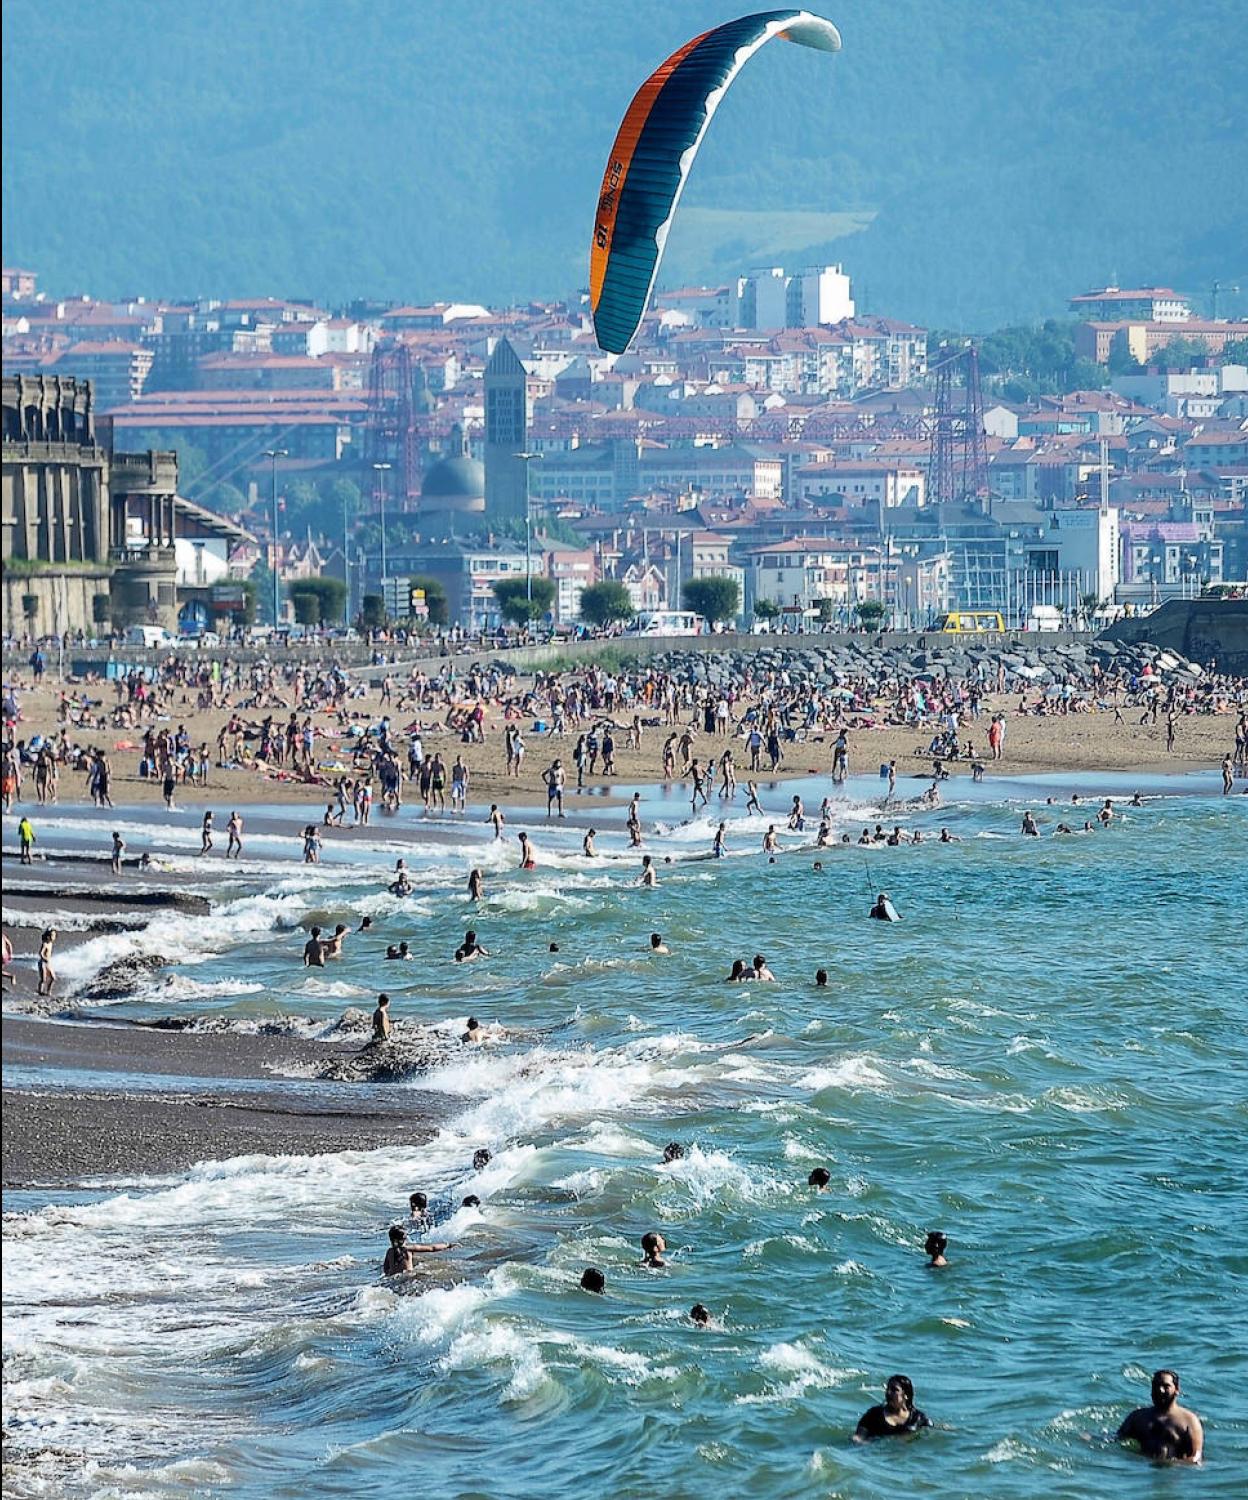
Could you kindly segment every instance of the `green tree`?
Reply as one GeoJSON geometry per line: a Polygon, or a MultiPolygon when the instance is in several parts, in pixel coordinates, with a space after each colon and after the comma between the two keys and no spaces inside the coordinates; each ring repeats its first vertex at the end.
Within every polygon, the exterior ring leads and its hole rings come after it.
{"type": "Polygon", "coordinates": [[[834,617],[835,605],[831,598],[824,597],[819,600],[817,605],[819,622],[825,626],[831,623],[834,617]]]}
{"type": "Polygon", "coordinates": [[[868,631],[875,631],[880,627],[886,612],[886,607],[882,601],[871,599],[867,599],[856,603],[855,612],[864,628],[868,631]]]}
{"type": "Polygon", "coordinates": [[[386,622],[386,614],[383,596],[378,594],[365,594],[362,599],[360,613],[360,623],[365,630],[373,630],[382,628],[386,622]]]}
{"type": "Polygon", "coordinates": [[[548,611],[554,602],[556,591],[555,583],[549,578],[534,576],[530,579],[526,577],[512,577],[496,581],[492,587],[503,618],[514,624],[525,624],[535,621],[548,611]]]}
{"type": "Polygon", "coordinates": [[[580,613],[582,620],[593,626],[601,628],[613,622],[631,619],[636,612],[630,595],[624,584],[614,580],[606,580],[586,587],[582,592],[580,599],[580,613]]]}
{"type": "Polygon", "coordinates": [[[241,608],[235,611],[233,617],[236,623],[246,626],[251,626],[257,619],[257,588],[253,578],[249,578],[242,581],[243,601],[241,608]]]}
{"type": "Polygon", "coordinates": [[[416,575],[409,578],[409,587],[424,590],[429,625],[444,626],[449,623],[449,604],[444,586],[440,581],[427,575],[416,575]]]}
{"type": "Polygon", "coordinates": [[[273,612],[273,572],[263,559],[259,559],[253,567],[248,579],[254,587],[260,622],[274,625],[273,612]]]}
{"type": "Polygon", "coordinates": [[[700,614],[712,624],[736,618],[740,608],[740,586],[736,580],[722,575],[708,575],[703,577],[692,579],[685,583],[682,590],[682,598],[684,606],[700,614]]]}
{"type": "Polygon", "coordinates": [[[297,624],[308,626],[315,626],[321,624],[321,599],[315,592],[291,587],[290,596],[297,624]]]}
{"type": "Polygon", "coordinates": [[[781,613],[780,606],[776,601],[765,598],[759,598],[754,601],[753,610],[754,615],[757,619],[770,621],[776,618],[781,613]]]}
{"type": "Polygon", "coordinates": [[[1200,361],[1208,352],[1207,347],[1200,341],[1190,337],[1178,336],[1167,342],[1165,346],[1155,351],[1149,358],[1148,363],[1164,371],[1182,371],[1188,369],[1192,364],[1200,361]]]}
{"type": "Polygon", "coordinates": [[[344,581],[331,577],[316,577],[296,580],[290,584],[288,592],[300,623],[311,624],[340,621],[344,618],[346,591],[344,581]],[[300,600],[315,600],[315,608],[305,602],[301,607],[300,600]]]}
{"type": "Polygon", "coordinates": [[[1248,365],[1248,338],[1227,341],[1223,347],[1220,358],[1226,363],[1248,365]]]}

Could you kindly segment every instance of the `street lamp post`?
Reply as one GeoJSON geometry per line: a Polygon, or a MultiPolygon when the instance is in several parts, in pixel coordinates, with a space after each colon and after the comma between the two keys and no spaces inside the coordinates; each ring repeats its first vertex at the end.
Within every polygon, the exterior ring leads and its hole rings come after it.
{"type": "Polygon", "coordinates": [[[386,473],[393,466],[386,462],[375,462],[371,465],[378,476],[380,523],[380,562],[383,596],[388,573],[386,523],[386,473]]]}
{"type": "Polygon", "coordinates": [[[280,623],[280,580],[278,546],[278,512],[276,482],[276,463],[278,458],[288,456],[288,450],[272,449],[264,451],[264,456],[270,460],[271,470],[271,519],[273,540],[273,625],[275,631],[280,623]]]}
{"type": "Polygon", "coordinates": [[[531,462],[540,460],[542,456],[541,452],[524,451],[516,453],[516,457],[524,462],[525,482],[525,547],[526,569],[526,598],[531,605],[532,599],[531,538],[531,519],[530,466],[531,462]]]}

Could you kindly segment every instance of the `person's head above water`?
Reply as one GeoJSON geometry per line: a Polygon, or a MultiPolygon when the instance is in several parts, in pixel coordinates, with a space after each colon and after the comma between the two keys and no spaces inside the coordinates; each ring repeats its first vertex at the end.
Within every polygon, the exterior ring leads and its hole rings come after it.
{"type": "Polygon", "coordinates": [[[641,1247],[644,1259],[650,1263],[660,1263],[662,1254],[667,1249],[664,1237],[656,1231],[648,1231],[641,1237],[641,1247]]]}
{"type": "Polygon", "coordinates": [[[662,935],[657,932],[651,932],[649,942],[652,949],[661,947],[663,943],[662,935]]]}
{"type": "Polygon", "coordinates": [[[481,1202],[480,1198],[474,1194],[468,1194],[462,1199],[461,1206],[465,1208],[479,1207],[481,1202]]]}
{"type": "Polygon", "coordinates": [[[826,1189],[830,1183],[830,1170],[821,1166],[812,1170],[808,1177],[808,1185],[820,1190],[826,1189]]]}
{"type": "Polygon", "coordinates": [[[396,1225],[390,1228],[388,1232],[389,1243],[396,1248],[404,1244],[406,1240],[406,1231],[402,1226],[396,1225]]]}
{"type": "Polygon", "coordinates": [[[944,1263],[944,1257],[948,1244],[948,1237],[943,1231],[929,1231],[926,1237],[924,1245],[924,1253],[930,1257],[933,1263],[944,1263]]]}
{"type": "Polygon", "coordinates": [[[670,1163],[675,1160],[682,1158],[686,1154],[682,1144],[675,1141],[671,1141],[664,1147],[662,1159],[664,1163],[670,1163]]]}
{"type": "Polygon", "coordinates": [[[472,1163],[474,1170],[480,1171],[488,1164],[491,1159],[491,1153],[485,1148],[479,1148],[474,1152],[472,1163]]]}
{"type": "Polygon", "coordinates": [[[700,1326],[707,1326],[710,1321],[710,1314],[708,1309],[701,1303],[695,1303],[690,1311],[690,1318],[693,1323],[700,1326]]]}
{"type": "Polygon", "coordinates": [[[480,1023],[478,1019],[474,1016],[467,1017],[466,1029],[470,1031],[479,1029],[480,1023]]]}
{"type": "Polygon", "coordinates": [[[1154,1372],[1151,1382],[1151,1394],[1153,1403],[1156,1408],[1167,1409],[1173,1406],[1177,1400],[1180,1388],[1179,1374],[1172,1369],[1161,1369],[1154,1372]]]}
{"type": "Polygon", "coordinates": [[[603,1272],[595,1267],[588,1267],[583,1271],[580,1281],[580,1288],[589,1292],[599,1294],[605,1294],[605,1277],[603,1272]]]}
{"type": "Polygon", "coordinates": [[[902,1374],[894,1374],[889,1377],[885,1389],[885,1404],[891,1411],[914,1408],[914,1387],[910,1378],[902,1374]]]}
{"type": "Polygon", "coordinates": [[[409,1200],[409,1206],[412,1213],[422,1213],[426,1210],[428,1202],[427,1194],[421,1191],[416,1191],[411,1194],[409,1200]]]}
{"type": "Polygon", "coordinates": [[[815,979],[815,983],[817,987],[827,987],[828,983],[828,974],[825,968],[820,968],[816,970],[815,979]]]}

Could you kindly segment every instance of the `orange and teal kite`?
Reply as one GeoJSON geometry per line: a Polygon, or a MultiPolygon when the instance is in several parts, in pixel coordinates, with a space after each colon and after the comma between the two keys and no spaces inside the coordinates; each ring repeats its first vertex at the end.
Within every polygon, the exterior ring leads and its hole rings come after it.
{"type": "Polygon", "coordinates": [[[782,9],[745,16],[699,35],[669,57],[641,86],[624,116],[611,151],[598,202],[590,260],[590,296],[597,340],[603,350],[620,354],[628,347],[643,316],[660,264],[671,223],[693,161],[716,108],[741,67],[773,36],[831,53],[841,48],[840,34],[830,22],[802,9],[782,9]]]}

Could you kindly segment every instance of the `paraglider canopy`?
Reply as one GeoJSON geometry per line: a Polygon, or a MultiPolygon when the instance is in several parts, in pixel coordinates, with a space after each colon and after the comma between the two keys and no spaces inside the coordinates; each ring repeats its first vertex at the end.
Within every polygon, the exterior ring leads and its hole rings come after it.
{"type": "Polygon", "coordinates": [[[757,49],[775,37],[827,52],[840,51],[841,37],[832,23],[806,10],[786,9],[748,15],[697,36],[673,54],[640,86],[620,125],[607,164],[598,201],[590,259],[590,297],[598,343],[606,352],[623,353],[641,321],[657,273],[674,213],[705,131],[729,84],[757,49]]]}

